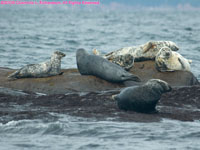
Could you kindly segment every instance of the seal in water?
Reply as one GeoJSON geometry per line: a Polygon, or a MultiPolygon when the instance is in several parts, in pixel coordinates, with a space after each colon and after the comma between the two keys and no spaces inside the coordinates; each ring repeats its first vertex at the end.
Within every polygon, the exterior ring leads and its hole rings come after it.
{"type": "Polygon", "coordinates": [[[184,71],[190,71],[190,64],[192,61],[185,58],[181,55],[178,53],[173,51],[169,48],[167,47],[163,47],[158,53],[155,59],[155,63],[156,67],[157,70],[162,72],[169,71],[183,70],[184,71]]]}
{"type": "Polygon", "coordinates": [[[65,55],[64,53],[57,51],[55,51],[52,55],[50,61],[45,62],[37,64],[31,64],[24,67],[9,75],[8,78],[12,79],[25,78],[33,78],[46,77],[58,75],[62,74],[61,69],[61,59],[66,56],[65,55]]]}
{"type": "Polygon", "coordinates": [[[128,111],[128,110],[133,111],[146,113],[150,112],[154,112],[156,110],[155,108],[162,94],[163,93],[171,91],[172,88],[171,87],[167,82],[157,79],[150,79],[148,82],[143,85],[139,86],[129,87],[124,89],[117,95],[113,95],[112,98],[117,101],[118,106],[120,109],[128,111]]]}
{"type": "Polygon", "coordinates": [[[78,49],[76,53],[76,57],[77,65],[79,71],[81,75],[93,75],[108,81],[111,82],[122,82],[130,80],[140,82],[140,81],[139,77],[128,72],[119,66],[113,63],[112,63],[105,59],[99,56],[93,55],[88,54],[84,49],[78,49]]]}
{"type": "MultiPolygon", "coordinates": [[[[133,65],[131,67],[131,63],[126,63],[128,62],[127,59],[124,59],[120,61],[122,62],[116,61],[116,59],[117,57],[122,56],[128,55],[128,54],[132,56],[133,57],[135,62],[149,60],[154,60],[156,56],[156,55],[162,47],[169,47],[172,51],[176,51],[179,49],[177,45],[174,42],[170,41],[150,41],[142,45],[138,46],[126,47],[120,49],[109,53],[105,55],[103,55],[103,57],[114,63],[115,63],[126,69],[126,68],[130,69],[133,65]],[[121,65],[122,64],[124,65],[121,65]]],[[[100,55],[100,53],[98,50],[94,49],[93,52],[96,55],[100,55]]]]}

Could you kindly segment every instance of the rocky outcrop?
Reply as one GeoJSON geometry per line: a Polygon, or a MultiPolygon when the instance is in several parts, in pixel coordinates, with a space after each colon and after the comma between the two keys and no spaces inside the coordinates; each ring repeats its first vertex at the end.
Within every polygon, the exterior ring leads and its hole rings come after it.
{"type": "Polygon", "coordinates": [[[130,82],[126,82],[123,84],[110,83],[106,81],[93,76],[81,76],[77,69],[67,69],[63,70],[64,74],[59,76],[55,76],[46,78],[27,78],[10,81],[6,77],[15,70],[7,68],[0,68],[0,122],[5,123],[12,120],[29,119],[39,119],[56,120],[57,118],[48,112],[52,112],[88,118],[94,118],[102,120],[109,119],[120,121],[129,121],[146,122],[159,121],[165,118],[167,118],[185,121],[190,121],[199,120],[200,112],[200,86],[198,81],[191,72],[179,71],[162,73],[157,71],[154,66],[154,61],[146,61],[144,62],[136,62],[134,66],[136,66],[129,71],[143,79],[141,83],[130,82]],[[121,88],[128,86],[141,84],[152,78],[158,78],[166,81],[173,86],[173,91],[165,94],[161,98],[157,106],[158,113],[149,114],[135,113],[137,112],[119,110],[115,101],[111,99],[111,95],[119,93],[121,88]],[[40,94],[35,94],[38,93],[45,93],[48,95],[40,94]],[[185,87],[174,87],[176,86],[187,86],[185,87]]]}
{"type": "Polygon", "coordinates": [[[98,78],[94,76],[81,76],[78,71],[77,69],[71,69],[61,70],[65,73],[62,75],[55,76],[44,78],[26,78],[14,80],[9,81],[6,76],[15,70],[5,69],[1,69],[0,76],[0,86],[5,87],[7,87],[15,89],[19,89],[25,91],[33,92],[37,93],[37,92],[41,93],[52,94],[63,94],[71,92],[77,92],[81,91],[83,92],[100,91],[118,88],[123,87],[123,84],[113,84],[98,78]]]}
{"type": "Polygon", "coordinates": [[[81,76],[77,69],[68,69],[62,70],[65,74],[56,76],[44,78],[27,78],[10,81],[6,77],[15,70],[7,68],[0,68],[0,87],[4,87],[9,88],[26,91],[32,92],[36,92],[50,94],[63,94],[71,92],[86,92],[103,91],[115,89],[119,89],[123,87],[136,85],[141,84],[152,78],[161,79],[167,82],[173,86],[187,86],[194,85],[198,84],[198,80],[196,78],[191,72],[181,71],[169,72],[163,73],[159,72],[155,69],[155,65],[154,61],[146,61],[142,62],[136,62],[130,72],[140,77],[142,81],[141,83],[137,83],[132,81],[128,81],[122,84],[111,83],[101,79],[94,76],[81,76]]]}
{"type": "Polygon", "coordinates": [[[195,76],[194,77],[193,73],[186,71],[182,71],[164,72],[160,72],[156,70],[155,66],[155,62],[153,61],[144,61],[142,62],[138,62],[134,63],[134,67],[129,71],[134,74],[135,74],[141,78],[143,82],[145,82],[152,78],[156,79],[160,79],[165,81],[171,85],[172,86],[188,86],[195,85],[199,84],[199,82],[195,76]]]}

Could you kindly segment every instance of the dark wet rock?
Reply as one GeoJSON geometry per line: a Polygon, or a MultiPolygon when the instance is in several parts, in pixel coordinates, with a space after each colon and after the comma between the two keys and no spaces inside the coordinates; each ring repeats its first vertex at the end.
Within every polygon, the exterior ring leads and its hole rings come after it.
{"type": "Polygon", "coordinates": [[[3,94],[15,96],[24,96],[29,94],[24,92],[23,91],[11,89],[10,88],[0,87],[0,93],[3,94]]]}
{"type": "Polygon", "coordinates": [[[111,95],[120,93],[117,91],[98,92],[84,93],[73,93],[65,95],[61,94],[42,96],[36,97],[35,95],[31,95],[20,97],[11,96],[3,94],[0,94],[0,122],[5,123],[12,120],[31,119],[56,120],[55,115],[51,115],[51,113],[65,114],[69,115],[82,117],[89,118],[94,118],[98,120],[104,120],[111,119],[115,121],[121,121],[148,122],[152,122],[159,121],[164,118],[173,119],[184,121],[192,121],[200,119],[200,86],[193,86],[189,87],[175,88],[170,92],[162,95],[161,99],[156,108],[159,112],[150,114],[139,113],[131,111],[125,111],[119,110],[115,101],[111,99],[111,95]]]}
{"type": "Polygon", "coordinates": [[[150,79],[154,78],[161,79],[167,82],[173,86],[186,86],[199,84],[197,79],[191,72],[181,71],[169,72],[163,73],[159,72],[155,69],[155,65],[154,61],[146,61],[142,62],[135,62],[134,67],[129,71],[138,76],[139,76],[142,81],[141,83],[130,81],[125,82],[121,84],[111,83],[101,79],[94,76],[81,76],[77,69],[69,69],[61,70],[65,73],[62,75],[44,78],[29,78],[19,79],[11,81],[7,80],[7,76],[16,70],[5,68],[0,68],[0,86],[3,87],[15,89],[32,92],[36,92],[50,94],[63,94],[71,92],[86,92],[103,91],[115,89],[121,89],[119,88],[130,86],[142,84],[150,79]]]}

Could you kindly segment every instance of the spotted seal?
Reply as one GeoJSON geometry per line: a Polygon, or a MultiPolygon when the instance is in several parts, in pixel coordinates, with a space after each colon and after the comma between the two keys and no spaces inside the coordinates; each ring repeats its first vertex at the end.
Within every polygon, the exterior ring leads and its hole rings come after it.
{"type": "MultiPolygon", "coordinates": [[[[115,57],[111,57],[107,58],[110,62],[114,63],[120,66],[126,70],[127,70],[127,71],[131,69],[129,68],[132,68],[134,64],[134,57],[130,54],[126,54],[124,55],[118,55],[115,57]]],[[[93,52],[93,54],[97,55],[101,55],[99,51],[96,49],[94,49],[93,52]]],[[[105,58],[107,57],[105,56],[101,56],[105,58]]]]}
{"type": "Polygon", "coordinates": [[[119,108],[120,109],[128,111],[133,111],[146,113],[150,112],[154,112],[156,109],[155,110],[156,105],[161,97],[162,94],[166,92],[168,92],[172,90],[171,86],[166,82],[158,79],[151,79],[143,85],[139,86],[135,87],[137,86],[129,87],[124,89],[117,95],[113,95],[112,98],[117,101],[117,104],[119,108]]]}
{"type": "Polygon", "coordinates": [[[139,77],[128,72],[119,66],[113,63],[112,63],[105,59],[99,56],[93,55],[88,54],[85,49],[78,49],[76,53],[76,57],[77,65],[79,71],[81,75],[93,75],[110,82],[122,82],[130,80],[139,82],[140,81],[139,77]]]}
{"type": "MultiPolygon", "coordinates": [[[[102,56],[110,61],[119,65],[127,70],[129,70],[133,65],[133,61],[138,62],[138,61],[153,60],[155,59],[156,55],[162,47],[168,47],[173,51],[178,51],[179,48],[178,47],[174,42],[170,41],[151,41],[139,46],[125,47],[115,51],[109,53],[102,56]],[[131,56],[126,57],[124,56],[129,55],[131,56]],[[123,58],[124,59],[119,59],[119,58],[123,58]],[[124,58],[122,57],[123,55],[124,57],[124,58]]],[[[98,50],[94,49],[93,52],[96,55],[100,55],[100,53],[98,50]]]]}
{"type": "Polygon", "coordinates": [[[46,77],[53,76],[57,75],[62,74],[61,69],[61,60],[64,56],[65,58],[65,54],[59,51],[55,51],[52,55],[50,60],[42,63],[36,64],[31,64],[27,65],[11,74],[7,77],[10,79],[27,78],[33,78],[46,77]]]}
{"type": "Polygon", "coordinates": [[[168,47],[165,47],[161,48],[161,49],[156,56],[155,61],[156,68],[157,70],[162,72],[169,71],[174,71],[178,70],[189,71],[191,70],[190,64],[192,61],[185,58],[181,55],[178,53],[173,51],[169,48],[168,47]]]}

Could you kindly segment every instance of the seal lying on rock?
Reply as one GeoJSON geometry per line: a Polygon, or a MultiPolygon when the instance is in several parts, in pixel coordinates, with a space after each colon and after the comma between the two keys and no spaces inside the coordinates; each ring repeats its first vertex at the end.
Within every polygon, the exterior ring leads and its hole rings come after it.
{"type": "Polygon", "coordinates": [[[184,71],[190,71],[190,63],[193,61],[189,60],[188,60],[178,53],[173,51],[169,48],[167,47],[163,47],[158,53],[155,59],[156,68],[157,70],[162,72],[169,71],[181,70],[184,71]]]}
{"type": "Polygon", "coordinates": [[[151,112],[155,111],[156,104],[157,104],[160,98],[163,93],[171,91],[172,88],[171,87],[167,82],[157,79],[150,79],[148,82],[141,86],[136,87],[129,87],[124,89],[117,95],[113,95],[112,98],[117,101],[118,107],[123,110],[128,110],[132,111],[143,112],[148,113],[146,112],[151,112]]]}
{"type": "MultiPolygon", "coordinates": [[[[108,59],[109,61],[116,64],[120,66],[126,70],[128,70],[132,68],[134,64],[134,57],[130,54],[127,54],[123,55],[117,55],[116,57],[112,57],[108,59]]],[[[100,55],[100,52],[98,50],[94,49],[93,52],[93,54],[98,55],[100,55]]],[[[106,58],[105,56],[102,57],[106,58]]]]}
{"type": "MultiPolygon", "coordinates": [[[[116,61],[116,59],[117,57],[122,56],[129,55],[133,56],[135,62],[147,60],[154,60],[156,56],[156,55],[162,47],[169,47],[171,50],[176,51],[179,49],[177,45],[174,42],[170,41],[151,41],[144,44],[144,45],[129,47],[125,47],[115,51],[109,53],[103,56],[105,58],[112,62],[117,64],[126,69],[128,68],[129,69],[133,66],[131,62],[127,63],[128,62],[127,59],[124,59],[120,61],[122,62],[116,61]],[[122,64],[124,65],[121,65],[122,64]]],[[[96,55],[100,55],[100,53],[98,50],[94,49],[93,52],[96,55]]]]}
{"type": "Polygon", "coordinates": [[[130,80],[140,82],[140,81],[139,77],[128,72],[119,66],[113,63],[112,63],[105,59],[99,56],[93,55],[88,54],[84,49],[78,49],[76,53],[76,57],[77,65],[79,71],[81,75],[93,75],[108,81],[113,82],[122,82],[130,80]]]}
{"type": "Polygon", "coordinates": [[[24,67],[9,75],[8,78],[13,79],[24,78],[28,78],[32,77],[33,78],[46,77],[53,76],[57,75],[62,74],[61,69],[61,59],[66,56],[65,55],[64,53],[57,51],[55,51],[52,55],[50,61],[45,62],[37,64],[31,64],[24,67]]]}

